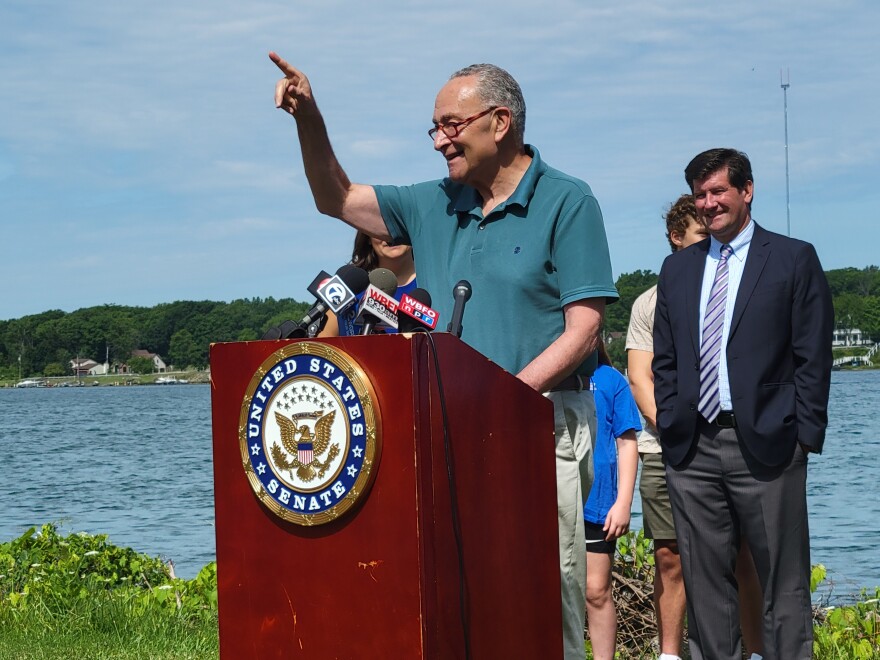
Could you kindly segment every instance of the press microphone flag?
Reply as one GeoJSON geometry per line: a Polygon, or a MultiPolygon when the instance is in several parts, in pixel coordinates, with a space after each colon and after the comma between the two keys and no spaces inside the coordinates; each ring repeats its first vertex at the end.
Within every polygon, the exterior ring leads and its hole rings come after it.
{"type": "Polygon", "coordinates": [[[363,325],[363,335],[370,334],[375,327],[389,327],[397,329],[398,325],[397,311],[398,303],[394,298],[375,286],[371,284],[364,293],[358,315],[354,323],[363,325]]]}
{"type": "Polygon", "coordinates": [[[271,328],[264,333],[263,339],[276,339],[315,337],[320,328],[328,310],[334,310],[336,314],[345,310],[355,302],[356,296],[366,288],[369,282],[369,278],[363,269],[349,264],[340,267],[333,277],[322,270],[306,289],[318,299],[298,323],[288,320],[278,326],[271,328]]]}
{"type": "Polygon", "coordinates": [[[355,324],[363,325],[363,335],[370,334],[376,326],[398,328],[396,312],[398,304],[394,297],[397,287],[397,278],[389,269],[377,268],[370,272],[369,277],[370,284],[365,291],[361,303],[355,324]]]}
{"type": "Polygon", "coordinates": [[[349,308],[356,300],[356,295],[364,291],[369,284],[369,277],[364,269],[351,265],[345,265],[340,268],[336,274],[328,278],[319,285],[315,293],[316,297],[321,299],[336,315],[349,308]]]}
{"type": "Polygon", "coordinates": [[[333,313],[338,313],[343,310],[355,300],[355,295],[345,284],[342,279],[338,275],[334,275],[323,283],[318,289],[317,295],[328,307],[333,313]]]}
{"type": "Polygon", "coordinates": [[[331,275],[325,271],[321,270],[317,276],[312,281],[307,288],[307,290],[312,296],[317,298],[319,297],[318,293],[319,287],[330,279],[331,275]]]}
{"type": "Polygon", "coordinates": [[[397,311],[398,321],[398,331],[405,332],[424,330],[431,331],[436,329],[438,321],[438,313],[430,307],[431,303],[431,295],[424,289],[418,288],[407,294],[403,294],[399,302],[397,311]]]}
{"type": "MultiPolygon", "coordinates": [[[[316,295],[318,299],[312,307],[306,314],[298,324],[303,330],[302,332],[298,331],[288,336],[297,337],[302,337],[309,336],[308,328],[317,321],[321,320],[330,308],[330,305],[320,296],[320,291],[332,281],[331,277],[324,282],[317,284],[316,295]]],[[[345,283],[349,289],[355,289],[355,295],[364,289],[357,290],[361,284],[365,287],[368,281],[362,281],[357,271],[366,272],[362,269],[349,265],[345,265],[336,270],[341,283],[345,283]]],[[[316,285],[317,279],[311,285],[316,285]]]]}

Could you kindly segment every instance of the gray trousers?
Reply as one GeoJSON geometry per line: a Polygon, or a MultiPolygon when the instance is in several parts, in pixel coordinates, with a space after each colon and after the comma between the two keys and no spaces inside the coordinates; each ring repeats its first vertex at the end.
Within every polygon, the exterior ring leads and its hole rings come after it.
{"type": "Polygon", "coordinates": [[[741,640],[735,562],[741,532],[748,540],[763,593],[763,636],[765,660],[799,660],[812,658],[812,616],[809,586],[811,570],[806,495],[807,454],[797,446],[789,463],[773,468],[758,463],[739,442],[734,429],[722,429],[704,422],[694,447],[684,463],[674,467],[667,465],[667,479],[681,556],[687,599],[689,645],[693,660],[740,660],[741,640]]]}

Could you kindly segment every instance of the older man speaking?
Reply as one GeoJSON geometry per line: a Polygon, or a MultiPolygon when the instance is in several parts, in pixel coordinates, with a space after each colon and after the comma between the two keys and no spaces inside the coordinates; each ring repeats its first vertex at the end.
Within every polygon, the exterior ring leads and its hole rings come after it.
{"type": "MultiPolygon", "coordinates": [[[[524,142],[525,104],[519,84],[505,70],[490,64],[476,64],[455,72],[437,94],[429,137],[448,168],[447,178],[403,187],[352,184],[337,160],[307,77],[276,54],[269,55],[285,76],[276,84],[275,105],[295,117],[305,170],[318,209],[380,239],[413,245],[420,285],[433,292],[451,291],[458,280],[467,279],[474,286],[462,339],[530,386],[549,397],[555,406],[557,483],[564,647],[567,658],[584,658],[585,567],[582,510],[592,479],[591,446],[596,423],[593,396],[584,386],[596,365],[596,345],[606,303],[617,299],[600,207],[587,184],[546,165],[535,148],[524,142]]],[[[451,303],[441,297],[437,310],[448,319],[451,303]]]]}

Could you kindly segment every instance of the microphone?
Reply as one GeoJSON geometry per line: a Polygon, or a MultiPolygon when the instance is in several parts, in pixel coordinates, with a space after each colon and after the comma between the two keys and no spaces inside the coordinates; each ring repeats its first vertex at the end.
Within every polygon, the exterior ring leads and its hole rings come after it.
{"type": "Polygon", "coordinates": [[[375,286],[388,295],[393,296],[396,292],[398,286],[397,277],[391,270],[384,268],[376,268],[370,272],[368,277],[369,283],[375,286]]]}
{"type": "MultiPolygon", "coordinates": [[[[314,294],[329,310],[338,315],[345,311],[357,301],[357,295],[364,291],[369,284],[369,277],[365,270],[350,263],[339,268],[336,274],[322,281],[317,287],[314,294]]],[[[307,325],[307,336],[311,338],[317,336],[326,323],[326,309],[325,312],[307,325]]],[[[302,323],[306,324],[306,318],[302,323]]]]}
{"type": "Polygon", "coordinates": [[[318,297],[318,288],[332,276],[322,269],[317,276],[313,280],[309,286],[307,287],[307,291],[314,297],[318,297]]]}
{"type": "Polygon", "coordinates": [[[383,268],[377,268],[369,273],[370,284],[364,292],[360,308],[355,323],[363,326],[362,335],[370,335],[376,326],[398,328],[397,314],[398,303],[394,298],[397,288],[397,277],[390,270],[383,268]]]}
{"type": "Polygon", "coordinates": [[[356,302],[356,296],[365,290],[369,284],[369,276],[365,270],[350,263],[339,268],[334,276],[328,278],[320,284],[315,293],[316,297],[321,299],[336,315],[343,312],[356,302]]]}
{"type": "Polygon", "coordinates": [[[350,294],[349,304],[354,301],[355,295],[365,289],[368,283],[368,278],[363,280],[361,273],[366,274],[363,269],[350,265],[344,265],[338,269],[336,275],[319,284],[316,290],[318,300],[308,311],[299,323],[302,327],[306,328],[327,313],[331,306],[323,297],[322,292],[326,292],[328,287],[334,290],[337,295],[341,291],[350,294]]]}
{"type": "Polygon", "coordinates": [[[461,280],[455,286],[453,290],[454,306],[451,320],[447,328],[447,332],[449,332],[460,338],[462,333],[462,319],[466,302],[469,300],[472,294],[472,289],[470,283],[466,280],[461,280]]]}
{"type": "Polygon", "coordinates": [[[263,334],[263,339],[280,339],[314,337],[323,325],[327,311],[332,309],[337,314],[355,303],[357,295],[364,291],[370,281],[364,269],[349,264],[340,267],[333,277],[322,270],[307,288],[318,299],[298,324],[288,319],[280,325],[269,329],[263,334]]]}
{"type": "Polygon", "coordinates": [[[431,331],[437,328],[438,313],[430,307],[432,301],[429,293],[425,289],[416,288],[409,294],[403,294],[400,300],[397,312],[398,316],[398,332],[431,331]]]}

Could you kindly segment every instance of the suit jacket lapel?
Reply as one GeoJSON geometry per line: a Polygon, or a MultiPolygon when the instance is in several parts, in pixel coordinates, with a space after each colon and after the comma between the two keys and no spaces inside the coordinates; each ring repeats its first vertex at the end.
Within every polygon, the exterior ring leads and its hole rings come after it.
{"type": "Polygon", "coordinates": [[[685,310],[695,355],[699,360],[701,340],[699,335],[700,321],[700,302],[703,277],[710,241],[707,239],[693,246],[690,256],[690,261],[686,270],[686,281],[684,285],[685,295],[685,310]]]}
{"type": "Polygon", "coordinates": [[[738,289],[728,336],[728,344],[735,331],[766,264],[771,250],[769,234],[756,224],[750,245],[741,281],[738,289]]]}

